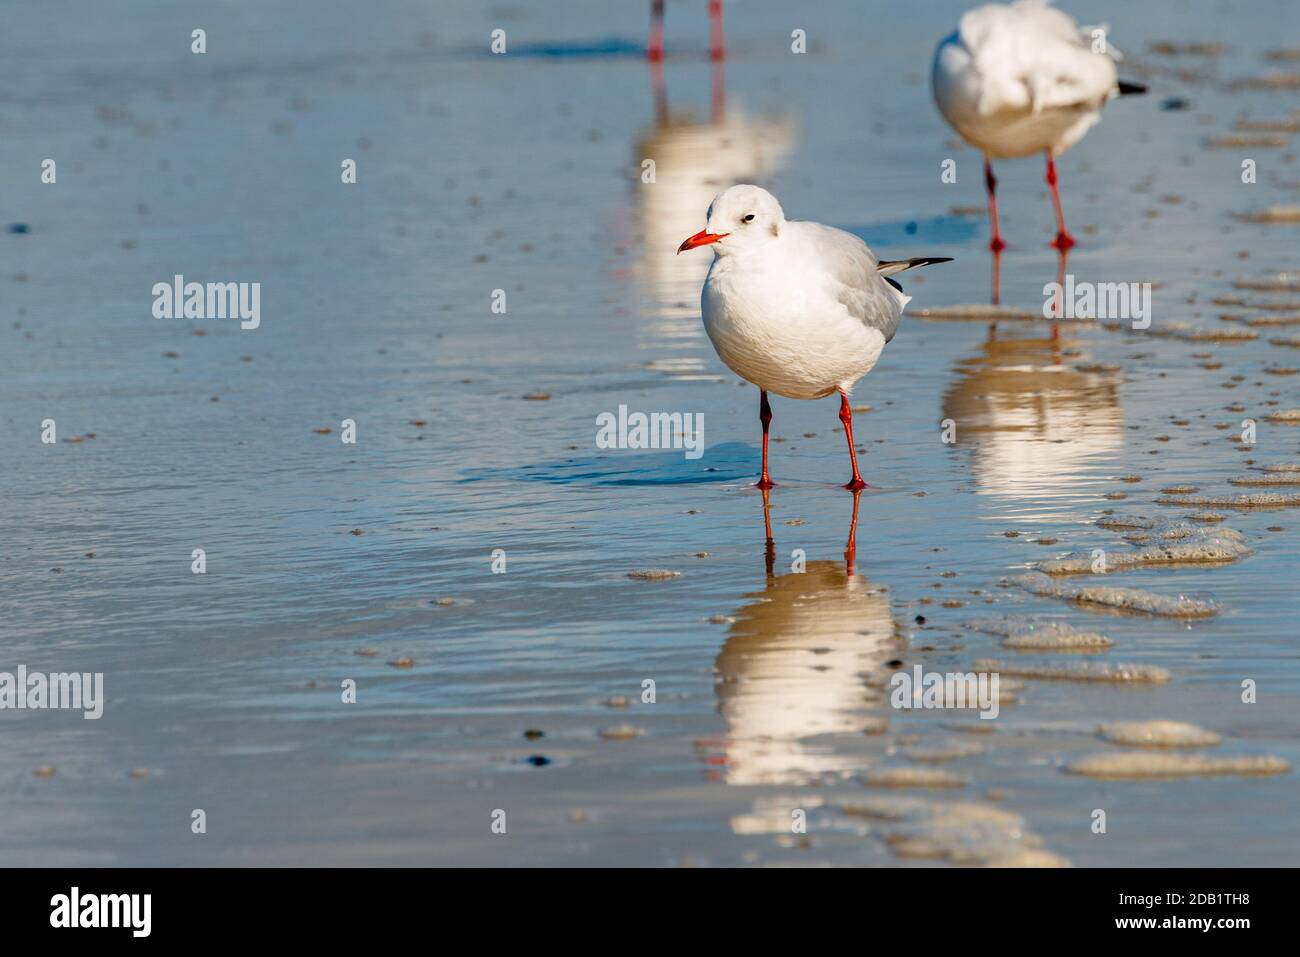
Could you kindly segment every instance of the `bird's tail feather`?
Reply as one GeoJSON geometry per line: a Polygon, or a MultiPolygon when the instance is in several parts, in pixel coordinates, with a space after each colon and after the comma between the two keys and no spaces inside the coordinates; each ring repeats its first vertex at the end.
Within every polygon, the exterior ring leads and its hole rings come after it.
{"type": "Polygon", "coordinates": [[[1121,96],[1143,94],[1147,92],[1148,88],[1146,85],[1124,80],[1118,80],[1119,93],[1121,96]]]}
{"type": "Polygon", "coordinates": [[[919,267],[952,261],[952,257],[923,257],[894,261],[880,261],[877,265],[877,270],[880,275],[885,277],[919,267]]]}

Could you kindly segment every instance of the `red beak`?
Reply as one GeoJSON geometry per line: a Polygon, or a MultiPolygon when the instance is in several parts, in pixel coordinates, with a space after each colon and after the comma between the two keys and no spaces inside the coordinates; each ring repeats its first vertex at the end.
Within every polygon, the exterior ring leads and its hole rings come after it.
{"type": "Polygon", "coordinates": [[[677,251],[678,254],[685,251],[701,246],[715,243],[719,241],[729,234],[713,234],[703,230],[685,240],[679,247],[677,251]]]}

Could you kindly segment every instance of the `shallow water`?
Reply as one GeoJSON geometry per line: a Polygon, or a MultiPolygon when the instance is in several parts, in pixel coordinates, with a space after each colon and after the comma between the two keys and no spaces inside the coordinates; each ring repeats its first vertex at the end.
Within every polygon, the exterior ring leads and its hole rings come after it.
{"type": "MultiPolygon", "coordinates": [[[[1297,509],[1229,511],[1252,553],[1231,565],[1116,571],[1102,583],[1217,600],[1219,615],[1194,621],[1101,611],[1003,585],[1035,562],[1076,551],[1133,547],[1095,522],[1108,511],[1182,518],[1196,508],[1155,504],[1165,486],[1233,496],[1247,463],[1300,462],[1300,427],[1263,418],[1296,405],[1295,350],[1267,342],[1198,342],[1087,323],[1013,323],[908,321],[853,398],[866,489],[857,500],[856,554],[843,556],[854,511],[835,403],[774,400],[770,553],[758,490],[757,395],[719,364],[699,324],[698,295],[709,254],[673,255],[721,187],[749,179],[772,187],[790,216],[826,221],[863,235],[883,258],[951,255],[957,261],[903,277],[914,307],[988,302],[990,268],[978,156],[957,145],[928,100],[928,56],[961,5],[925,1],[866,18],[852,2],[730,4],[725,76],[707,63],[704,4],[670,4],[663,99],[643,58],[641,4],[514,5],[303,2],[264,8],[217,4],[201,19],[157,1],[115,12],[24,7],[0,38],[2,218],[30,229],[0,234],[0,426],[6,493],[0,503],[0,670],[103,671],[108,702],[98,722],[67,712],[0,712],[0,864],[933,864],[946,858],[895,852],[887,825],[844,808],[890,795],[987,806],[923,812],[988,863],[986,820],[1018,815],[1045,850],[1076,865],[1293,865],[1300,843],[1297,775],[1109,781],[1064,773],[1067,763],[1113,748],[1096,729],[1116,720],[1181,720],[1223,735],[1214,756],[1267,755],[1300,764],[1300,673],[1296,651],[1297,509]],[[963,712],[892,709],[886,681],[895,667],[958,672],[1009,655],[1028,663],[1136,663],[1168,670],[1164,685],[1025,679],[992,723],[963,712]],[[262,326],[151,317],[151,285],[180,273],[195,281],[261,281],[262,326]],[[618,409],[704,413],[705,455],[597,449],[595,419],[618,409]],[[1113,639],[1098,653],[1017,652],[965,623],[1000,614],[1036,615],[1113,639]],[[961,788],[892,789],[861,784],[932,766],[966,781],[961,788]],[[1248,416],[1259,420],[1253,448],[1227,440],[1248,416]],[[512,52],[487,55],[487,34],[501,27],[512,52]],[[189,53],[193,27],[208,29],[208,54],[189,53]],[[342,158],[358,160],[358,184],[339,183],[342,158]],[[58,159],[57,185],[38,181],[45,156],[58,159]],[[793,28],[807,30],[809,53],[788,52],[793,28]],[[656,184],[639,182],[645,157],[659,157],[656,184]],[[808,836],[791,834],[792,810],[807,811],[808,836]],[[939,182],[946,157],[958,159],[958,183],[939,182]],[[627,577],[650,568],[681,572],[663,581],[627,577]],[[340,420],[357,422],[356,445],[340,442],[340,420]],[[207,574],[190,573],[192,549],[206,550],[207,574]],[[193,809],[207,811],[207,834],[190,833],[193,809]],[[1107,810],[1108,834],[1090,832],[1095,808],[1107,810]],[[1258,703],[1240,702],[1244,678],[1258,683],[1258,703]],[[493,289],[507,291],[507,315],[491,312],[493,289]],[[341,704],[339,682],[351,678],[358,702],[341,704]],[[39,443],[46,417],[64,441],[39,443]]],[[[1288,67],[1263,58],[1300,26],[1296,6],[1276,0],[1241,18],[1228,3],[1091,4],[1152,94],[1120,103],[1060,165],[1067,215],[1080,240],[1068,268],[1081,281],[1155,281],[1152,334],[1176,320],[1215,330],[1234,280],[1296,269],[1297,225],[1244,223],[1236,215],[1300,201],[1300,173],[1291,149],[1258,149],[1259,183],[1240,183],[1241,149],[1204,147],[1241,117],[1276,121],[1300,107],[1297,91],[1245,82],[1288,67]],[[1223,41],[1217,57],[1153,55],[1150,43],[1223,41]]],[[[1058,268],[1039,161],[999,163],[1003,303],[1037,312],[1058,268]]]]}

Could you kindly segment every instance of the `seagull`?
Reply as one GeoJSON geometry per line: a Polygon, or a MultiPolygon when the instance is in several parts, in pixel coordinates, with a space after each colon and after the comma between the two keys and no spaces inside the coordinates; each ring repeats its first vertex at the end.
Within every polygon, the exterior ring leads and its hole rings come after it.
{"type": "Polygon", "coordinates": [[[910,269],[952,260],[932,257],[880,262],[861,238],[820,223],[787,220],[777,198],[758,186],[743,184],[730,187],[715,198],[707,211],[705,228],[682,242],[677,253],[711,244],[715,257],[703,286],[701,304],[704,327],[718,355],[731,370],[760,389],[760,419],[763,433],[760,490],[773,487],[768,467],[769,391],[790,399],[817,399],[839,392],[841,403],[839,416],[846,431],[853,476],[844,487],[855,492],[865,488],[856,460],[848,395],[854,384],[874,367],[885,344],[893,339],[909,298],[890,276],[910,269]]]}
{"type": "Polygon", "coordinates": [[[1073,146],[1099,121],[1102,107],[1116,96],[1146,92],[1145,86],[1118,80],[1116,64],[1120,53],[1106,41],[1106,27],[1079,27],[1069,15],[1049,5],[1047,0],[1017,0],[1009,4],[987,4],[964,13],[957,30],[938,44],[932,68],[933,93],[939,111],[960,136],[985,154],[984,172],[992,234],[990,249],[998,254],[1005,246],[999,231],[992,158],[1015,158],[1046,152],[1046,180],[1051,189],[1058,232],[1051,245],[1063,253],[1076,244],[1066,227],[1059,195],[1055,158],[1073,146]]]}

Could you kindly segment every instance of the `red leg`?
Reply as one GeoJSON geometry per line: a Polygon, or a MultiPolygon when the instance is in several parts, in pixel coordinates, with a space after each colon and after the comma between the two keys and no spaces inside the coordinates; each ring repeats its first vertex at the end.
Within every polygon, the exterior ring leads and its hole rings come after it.
{"type": "Polygon", "coordinates": [[[988,208],[992,234],[990,248],[993,253],[998,254],[1005,248],[1000,232],[996,196],[997,181],[993,173],[990,159],[986,155],[985,162],[985,179],[988,198],[988,208]]]}
{"type": "Polygon", "coordinates": [[[860,499],[860,490],[855,490],[854,493],[851,523],[845,550],[846,572],[848,577],[854,576],[854,565],[856,553],[856,528],[858,520],[858,511],[860,499]]]}
{"type": "Polygon", "coordinates": [[[1001,253],[1000,249],[994,249],[992,257],[991,304],[997,306],[1000,302],[1000,267],[1001,253]]]}
{"type": "Polygon", "coordinates": [[[711,39],[710,48],[710,53],[713,60],[718,61],[725,58],[725,49],[723,35],[723,16],[722,0],[709,0],[708,7],[711,39]]]}
{"type": "Polygon", "coordinates": [[[775,546],[771,528],[770,507],[770,491],[763,487],[762,491],[765,532],[765,560],[766,574],[768,578],[773,577],[775,564],[775,546]]]}
{"type": "Polygon", "coordinates": [[[1057,277],[1057,287],[1063,291],[1055,297],[1053,305],[1054,317],[1051,332],[1052,341],[1059,344],[1059,320],[1063,315],[1063,301],[1068,255],[1068,248],[1060,250],[1057,277]]]}
{"type": "Polygon", "coordinates": [[[647,56],[652,61],[660,61],[663,57],[663,36],[664,0],[651,0],[651,26],[647,49],[647,56]]]}
{"type": "Polygon", "coordinates": [[[760,480],[756,483],[756,487],[765,490],[772,488],[776,484],[771,480],[768,468],[768,456],[769,426],[772,415],[766,391],[760,390],[760,419],[763,431],[762,444],[762,470],[760,480]]]}
{"type": "Polygon", "coordinates": [[[1053,155],[1049,150],[1047,154],[1047,165],[1046,180],[1051,189],[1056,219],[1058,226],[1058,233],[1051,246],[1063,252],[1069,249],[1075,245],[1075,241],[1066,228],[1058,187],[1058,178],[1053,155]]]}
{"type": "Polygon", "coordinates": [[[852,415],[846,391],[841,390],[841,406],[839,416],[845,429],[852,466],[852,479],[843,487],[855,492],[867,487],[867,483],[861,478],[856,457],[852,427],[852,415]]]}

